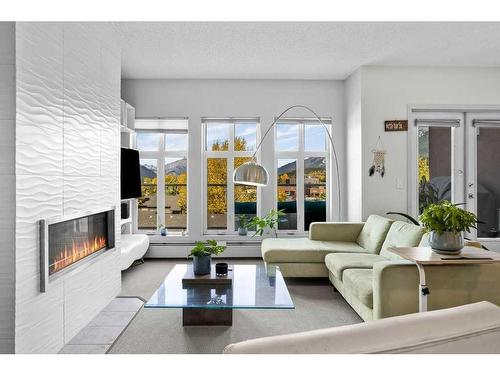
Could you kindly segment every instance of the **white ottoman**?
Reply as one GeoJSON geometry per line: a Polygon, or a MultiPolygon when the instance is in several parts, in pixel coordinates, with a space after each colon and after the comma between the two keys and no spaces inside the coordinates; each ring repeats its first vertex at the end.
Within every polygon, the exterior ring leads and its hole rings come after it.
{"type": "Polygon", "coordinates": [[[149,237],[144,234],[122,234],[121,239],[121,253],[120,262],[121,270],[125,270],[131,266],[135,260],[141,259],[147,251],[149,246],[149,237]]]}

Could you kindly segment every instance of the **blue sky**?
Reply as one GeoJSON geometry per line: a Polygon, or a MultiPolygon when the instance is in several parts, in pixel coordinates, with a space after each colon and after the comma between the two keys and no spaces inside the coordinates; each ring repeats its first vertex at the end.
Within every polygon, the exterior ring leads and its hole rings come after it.
{"type": "MultiPolygon", "coordinates": [[[[137,147],[139,150],[150,151],[158,150],[161,134],[155,133],[137,133],[137,147]]],[[[183,150],[187,150],[187,134],[166,134],[165,144],[166,150],[173,151],[183,150]]]]}
{"type": "MultiPolygon", "coordinates": [[[[229,139],[230,131],[230,127],[233,125],[229,123],[210,123],[207,128],[207,150],[211,150],[212,146],[217,140],[222,142],[229,139]]],[[[246,139],[247,143],[247,150],[250,151],[255,150],[256,146],[256,123],[237,123],[235,126],[235,137],[241,137],[246,139]]]]}
{"type": "Polygon", "coordinates": [[[188,137],[187,133],[183,134],[166,134],[165,147],[166,150],[169,151],[188,150],[188,137]]]}
{"type": "MultiPolygon", "coordinates": [[[[277,125],[277,140],[276,142],[278,151],[296,151],[298,148],[298,135],[299,126],[296,124],[286,124],[282,123],[277,125]]],[[[304,145],[306,151],[324,151],[326,148],[326,135],[325,130],[321,124],[315,125],[305,125],[305,132],[304,145]]],[[[231,123],[212,123],[208,125],[207,134],[207,149],[210,150],[213,143],[217,141],[224,141],[229,139],[231,123]]],[[[256,146],[256,123],[238,123],[235,127],[235,137],[244,137],[247,141],[248,150],[255,150],[256,146]]],[[[159,146],[160,134],[150,133],[137,133],[137,147],[141,150],[157,150],[159,146]]],[[[187,149],[187,134],[167,134],[165,142],[166,150],[174,151],[187,149]]]]}
{"type": "MultiPolygon", "coordinates": [[[[299,128],[298,124],[286,124],[282,123],[277,125],[277,151],[295,151],[298,149],[299,141],[299,128]]],[[[326,135],[324,127],[320,124],[316,125],[305,125],[305,134],[304,145],[306,151],[325,151],[325,139],[326,135]]]]}

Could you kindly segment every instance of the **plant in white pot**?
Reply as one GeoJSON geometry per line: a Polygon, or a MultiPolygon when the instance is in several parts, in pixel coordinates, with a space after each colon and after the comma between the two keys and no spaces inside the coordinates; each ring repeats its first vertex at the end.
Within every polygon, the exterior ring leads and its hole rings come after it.
{"type": "Polygon", "coordinates": [[[218,245],[216,240],[208,240],[205,242],[197,241],[195,247],[191,251],[188,257],[193,257],[193,271],[195,275],[205,275],[210,273],[211,269],[211,256],[220,254],[225,251],[226,247],[221,245],[218,245]]]}
{"type": "Polygon", "coordinates": [[[451,254],[458,254],[464,246],[464,237],[463,232],[469,232],[471,228],[476,228],[477,219],[476,215],[463,209],[459,208],[457,204],[453,204],[448,201],[443,201],[439,203],[430,205],[425,208],[419,219],[422,224],[428,233],[430,231],[429,242],[433,250],[438,253],[451,254]]]}

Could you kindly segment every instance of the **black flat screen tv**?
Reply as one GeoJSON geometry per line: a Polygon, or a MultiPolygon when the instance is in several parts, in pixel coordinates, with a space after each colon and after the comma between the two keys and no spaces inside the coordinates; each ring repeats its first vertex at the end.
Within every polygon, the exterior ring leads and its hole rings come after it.
{"type": "Polygon", "coordinates": [[[139,160],[139,153],[137,150],[125,148],[121,148],[121,199],[125,199],[138,198],[142,196],[141,189],[140,167],[139,160]]]}

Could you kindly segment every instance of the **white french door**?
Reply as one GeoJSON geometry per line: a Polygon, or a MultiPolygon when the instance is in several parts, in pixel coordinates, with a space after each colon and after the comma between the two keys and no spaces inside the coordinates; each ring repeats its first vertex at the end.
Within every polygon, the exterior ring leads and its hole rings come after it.
{"type": "Polygon", "coordinates": [[[500,112],[474,112],[465,114],[466,122],[466,148],[465,152],[466,166],[466,201],[468,210],[475,213],[480,221],[476,230],[471,233],[474,237],[486,242],[490,241],[495,242],[500,240],[500,112]]]}
{"type": "Polygon", "coordinates": [[[500,249],[500,109],[491,109],[481,110],[473,108],[438,110],[423,108],[417,109],[413,108],[409,111],[408,206],[408,211],[414,217],[418,216],[426,205],[444,200],[464,204],[464,208],[476,214],[481,222],[467,237],[477,239],[487,244],[490,249],[500,249]]]}

